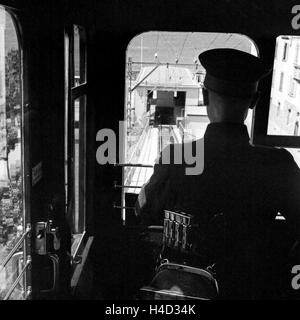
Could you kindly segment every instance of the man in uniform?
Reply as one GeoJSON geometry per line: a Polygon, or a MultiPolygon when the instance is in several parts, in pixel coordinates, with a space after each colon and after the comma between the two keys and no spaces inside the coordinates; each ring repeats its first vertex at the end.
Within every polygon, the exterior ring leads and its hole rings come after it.
{"type": "Polygon", "coordinates": [[[221,230],[217,228],[208,238],[212,238],[211,255],[216,261],[217,278],[219,282],[221,297],[236,299],[256,299],[274,297],[277,293],[271,290],[276,273],[270,276],[270,271],[275,269],[271,262],[269,236],[278,211],[285,217],[290,231],[298,237],[300,233],[300,171],[290,153],[283,149],[258,147],[250,144],[247,128],[244,124],[248,110],[254,108],[259,98],[258,89],[259,80],[268,73],[260,59],[247,53],[231,49],[215,49],[201,53],[198,58],[206,71],[203,92],[204,101],[210,123],[207,128],[203,139],[182,145],[171,145],[163,151],[159,160],[155,165],[153,175],[140,192],[136,206],[136,213],[145,225],[163,224],[164,209],[183,211],[194,216],[199,226],[199,233],[206,234],[214,217],[221,215],[224,219],[221,230]],[[182,163],[178,163],[178,155],[183,154],[186,147],[196,153],[194,168],[198,166],[196,174],[186,174],[193,166],[182,158],[182,163]],[[170,162],[164,165],[164,154],[170,155],[170,162]]]}

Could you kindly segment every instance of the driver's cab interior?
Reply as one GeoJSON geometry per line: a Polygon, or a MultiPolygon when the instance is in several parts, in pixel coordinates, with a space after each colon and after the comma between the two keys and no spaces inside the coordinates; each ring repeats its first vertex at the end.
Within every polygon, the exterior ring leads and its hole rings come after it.
{"type": "MultiPolygon", "coordinates": [[[[188,264],[192,224],[189,217],[177,212],[165,212],[164,225],[142,228],[135,214],[136,202],[142,187],[152,175],[155,162],[161,151],[171,143],[185,143],[202,137],[209,122],[202,92],[205,71],[198,59],[199,53],[212,48],[232,48],[260,57],[273,71],[260,82],[260,99],[255,109],[249,112],[245,122],[252,144],[270,147],[286,148],[300,167],[300,6],[292,1],[261,2],[223,1],[110,1],[82,0],[44,1],[2,0],[0,4],[0,261],[0,299],[78,299],[111,300],[180,298],[193,299],[205,294],[205,299],[216,299],[218,291],[213,270],[195,270],[188,264]],[[157,292],[155,287],[164,273],[175,274],[179,268],[202,278],[197,290],[185,296],[169,290],[157,292]],[[167,266],[162,264],[166,254],[175,249],[178,265],[167,266]],[[186,254],[183,260],[178,259],[178,253],[186,254]]],[[[272,231],[273,247],[279,252],[292,252],[286,275],[288,286],[283,299],[299,299],[299,292],[291,284],[297,273],[293,267],[299,264],[299,247],[287,232],[285,218],[279,211],[272,231]]]]}

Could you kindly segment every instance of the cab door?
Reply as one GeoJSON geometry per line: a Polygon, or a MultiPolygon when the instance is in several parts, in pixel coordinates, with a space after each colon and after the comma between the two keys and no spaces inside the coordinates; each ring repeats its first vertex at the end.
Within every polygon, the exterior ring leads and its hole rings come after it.
{"type": "Polygon", "coordinates": [[[79,284],[91,241],[86,237],[85,226],[85,203],[86,193],[85,189],[86,163],[85,159],[86,135],[86,110],[87,98],[85,32],[82,27],[75,25],[65,26],[64,14],[56,14],[57,7],[54,11],[45,13],[40,12],[39,23],[44,26],[33,32],[34,37],[38,37],[43,50],[30,55],[29,60],[29,65],[33,65],[33,60],[38,61],[38,66],[29,76],[29,100],[33,101],[29,115],[31,142],[34,136],[40,136],[40,141],[31,145],[32,176],[42,177],[39,181],[31,185],[32,192],[30,202],[34,207],[34,215],[32,219],[32,247],[33,265],[32,272],[34,276],[32,285],[34,299],[72,299],[79,284]],[[43,91],[43,95],[33,96],[32,90],[39,86],[43,91]],[[55,14],[56,24],[52,23],[55,14]],[[50,78],[45,78],[46,73],[50,78]]]}
{"type": "Polygon", "coordinates": [[[32,53],[28,58],[34,70],[28,77],[30,96],[28,100],[32,101],[29,113],[29,135],[31,142],[31,164],[32,176],[42,177],[31,182],[31,195],[30,199],[32,215],[32,278],[33,299],[70,299],[76,296],[82,277],[92,239],[88,238],[86,232],[86,157],[85,153],[86,143],[86,117],[87,95],[86,66],[86,46],[84,29],[80,26],[75,25],[65,26],[64,14],[56,15],[55,9],[53,12],[41,13],[38,22],[44,26],[33,33],[34,38],[38,37],[43,50],[32,53]],[[39,86],[44,94],[33,96],[33,90],[39,86]],[[38,61],[38,68],[33,66],[34,61],[38,61]],[[53,15],[55,15],[57,23],[53,24],[53,15]],[[33,142],[36,136],[40,136],[40,140],[33,142]],[[45,78],[46,73],[50,78],[45,78]]]}
{"type": "Polygon", "coordinates": [[[30,250],[31,254],[31,277],[32,299],[65,299],[70,297],[70,233],[65,214],[64,163],[64,33],[63,14],[51,3],[47,4],[47,11],[43,4],[29,4],[18,13],[22,30],[24,83],[24,164],[26,173],[25,180],[25,187],[28,212],[30,212],[31,236],[30,250]]]}

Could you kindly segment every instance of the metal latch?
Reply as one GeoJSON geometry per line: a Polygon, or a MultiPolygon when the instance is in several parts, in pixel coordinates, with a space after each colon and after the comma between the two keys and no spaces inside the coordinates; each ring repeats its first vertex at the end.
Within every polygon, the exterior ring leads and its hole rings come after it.
{"type": "Polygon", "coordinates": [[[47,222],[39,222],[36,224],[35,231],[35,252],[39,255],[45,255],[58,250],[60,249],[60,244],[61,242],[59,232],[59,227],[55,227],[52,220],[48,220],[47,222]]]}

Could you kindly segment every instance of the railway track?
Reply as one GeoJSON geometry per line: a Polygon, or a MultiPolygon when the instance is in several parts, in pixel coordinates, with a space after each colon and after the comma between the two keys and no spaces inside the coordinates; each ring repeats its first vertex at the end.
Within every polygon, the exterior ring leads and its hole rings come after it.
{"type": "Polygon", "coordinates": [[[133,165],[127,173],[125,179],[125,185],[132,186],[130,189],[125,189],[125,192],[136,193],[140,193],[140,187],[135,188],[134,186],[141,186],[148,181],[151,176],[153,172],[153,168],[142,165],[147,164],[154,162],[156,157],[159,156],[162,150],[172,143],[179,143],[178,138],[172,125],[161,125],[156,128],[151,127],[143,143],[143,148],[141,149],[141,153],[136,163],[142,164],[139,166],[135,166],[133,165]]]}
{"type": "Polygon", "coordinates": [[[158,133],[158,152],[161,153],[162,151],[166,146],[170,144],[179,143],[178,139],[174,131],[174,126],[172,125],[160,125],[158,128],[159,132],[158,133]]]}

